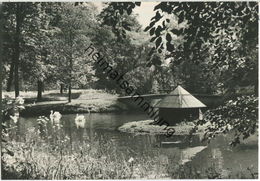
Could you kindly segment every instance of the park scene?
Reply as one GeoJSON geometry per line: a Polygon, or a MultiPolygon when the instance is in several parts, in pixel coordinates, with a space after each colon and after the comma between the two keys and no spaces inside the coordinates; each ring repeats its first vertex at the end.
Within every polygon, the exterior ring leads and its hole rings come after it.
{"type": "Polygon", "coordinates": [[[176,2],[171,2],[0,2],[0,37],[1,79],[2,83],[1,96],[1,179],[46,180],[137,179],[258,179],[258,40],[259,8],[257,2],[176,2]]]}

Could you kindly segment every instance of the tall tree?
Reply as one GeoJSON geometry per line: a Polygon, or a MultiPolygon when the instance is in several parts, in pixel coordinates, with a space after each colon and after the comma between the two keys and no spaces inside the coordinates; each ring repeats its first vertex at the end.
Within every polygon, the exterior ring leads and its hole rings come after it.
{"type": "Polygon", "coordinates": [[[37,88],[38,92],[37,95],[37,99],[39,102],[42,98],[42,94],[44,85],[44,81],[47,79],[51,72],[50,69],[51,63],[48,59],[48,55],[50,50],[49,47],[54,29],[55,27],[50,27],[50,22],[52,19],[52,9],[55,4],[45,3],[38,3],[37,6],[37,13],[31,20],[31,26],[28,26],[28,29],[25,30],[24,37],[23,56],[21,68],[23,71],[23,78],[28,82],[29,79],[31,84],[37,84],[37,88]]]}
{"type": "MultiPolygon", "coordinates": [[[[102,11],[99,16],[101,25],[101,27],[97,29],[97,33],[92,40],[95,45],[102,53],[106,59],[111,65],[116,70],[121,74],[128,80],[131,85],[135,87],[142,92],[150,92],[150,87],[149,82],[151,82],[150,76],[145,74],[149,69],[146,65],[146,56],[150,46],[148,40],[149,36],[141,31],[141,26],[137,20],[136,15],[132,14],[132,10],[136,5],[140,5],[140,3],[108,3],[106,7],[102,11]]],[[[125,93],[121,89],[115,82],[111,82],[107,76],[97,67],[96,70],[96,75],[98,79],[97,84],[97,88],[104,88],[110,90],[116,91],[118,93],[123,94],[125,93]]]]}
{"type": "MultiPolygon", "coordinates": [[[[59,51],[63,51],[64,57],[63,57],[66,63],[67,71],[62,73],[67,75],[67,81],[69,89],[68,96],[68,101],[71,102],[71,94],[72,84],[74,79],[73,76],[73,72],[75,71],[74,66],[74,62],[84,55],[84,51],[86,46],[90,44],[90,39],[89,37],[93,31],[93,26],[95,26],[95,15],[93,7],[89,4],[81,4],[75,7],[73,3],[63,3],[60,13],[60,20],[58,26],[60,30],[58,44],[62,45],[59,51]]],[[[80,60],[85,61],[84,58],[80,60]]]]}
{"type": "Polygon", "coordinates": [[[10,61],[11,66],[9,74],[9,78],[7,88],[7,90],[10,90],[10,86],[14,75],[14,79],[15,95],[16,97],[19,96],[19,72],[21,53],[21,45],[23,42],[23,31],[30,23],[31,18],[37,13],[36,9],[37,3],[22,3],[16,2],[14,3],[4,3],[3,6],[3,14],[6,19],[4,26],[4,31],[5,37],[10,37],[10,40],[4,43],[4,46],[10,46],[8,50],[12,53],[12,58],[11,63],[10,61]]]}

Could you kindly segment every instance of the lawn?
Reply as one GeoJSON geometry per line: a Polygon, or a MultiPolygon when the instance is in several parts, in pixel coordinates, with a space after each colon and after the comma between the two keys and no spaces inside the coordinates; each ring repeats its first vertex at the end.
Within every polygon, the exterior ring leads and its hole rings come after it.
{"type": "MultiPolygon", "coordinates": [[[[75,90],[72,90],[72,100],[69,104],[68,99],[68,93],[59,94],[59,90],[54,90],[44,91],[41,102],[37,102],[37,91],[20,92],[20,96],[25,99],[25,107],[26,109],[22,111],[22,114],[29,115],[33,115],[33,114],[37,115],[46,114],[53,110],[58,111],[62,113],[74,113],[97,112],[113,112],[118,111],[127,110],[127,106],[117,101],[118,95],[105,92],[104,90],[86,89],[79,89],[75,90]]],[[[3,92],[2,97],[7,96],[14,97],[14,92],[3,92]]]]}
{"type": "MultiPolygon", "coordinates": [[[[106,98],[111,99],[119,97],[117,96],[119,95],[107,93],[103,90],[87,89],[74,89],[76,90],[72,90],[72,98],[74,101],[77,100],[82,100],[101,99],[106,98]]],[[[68,99],[68,93],[66,92],[62,94],[60,94],[59,90],[47,90],[49,91],[44,91],[42,95],[42,99],[41,102],[52,101],[67,101],[68,99]]],[[[25,102],[30,103],[37,102],[37,91],[30,91],[24,92],[26,91],[20,91],[20,96],[24,98],[25,100],[25,102]]],[[[3,91],[2,93],[2,97],[6,96],[13,97],[13,99],[15,94],[14,91],[9,92],[3,91]]]]}

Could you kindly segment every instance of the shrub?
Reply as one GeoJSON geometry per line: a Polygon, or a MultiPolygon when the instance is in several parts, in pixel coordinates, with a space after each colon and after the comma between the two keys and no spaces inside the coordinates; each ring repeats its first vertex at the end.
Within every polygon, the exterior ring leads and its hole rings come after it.
{"type": "Polygon", "coordinates": [[[224,105],[212,110],[207,111],[205,115],[205,119],[201,121],[198,121],[197,125],[201,125],[210,123],[207,128],[204,137],[207,140],[211,140],[209,139],[216,137],[214,136],[221,133],[225,134],[232,130],[235,134],[233,141],[232,140],[231,145],[235,145],[239,143],[241,139],[245,139],[252,135],[257,131],[258,125],[258,98],[252,95],[250,96],[240,96],[226,102],[224,105]]]}

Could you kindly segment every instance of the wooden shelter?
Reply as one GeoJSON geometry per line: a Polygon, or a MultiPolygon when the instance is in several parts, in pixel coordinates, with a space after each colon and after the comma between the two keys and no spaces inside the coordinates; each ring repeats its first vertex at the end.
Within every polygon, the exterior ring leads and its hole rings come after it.
{"type": "Polygon", "coordinates": [[[181,86],[177,86],[177,88],[164,98],[155,105],[155,107],[159,108],[159,117],[163,119],[169,123],[169,125],[175,125],[175,124],[185,120],[193,120],[198,119],[201,112],[200,108],[207,107],[203,103],[196,98],[183,88],[181,86]]]}

